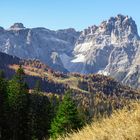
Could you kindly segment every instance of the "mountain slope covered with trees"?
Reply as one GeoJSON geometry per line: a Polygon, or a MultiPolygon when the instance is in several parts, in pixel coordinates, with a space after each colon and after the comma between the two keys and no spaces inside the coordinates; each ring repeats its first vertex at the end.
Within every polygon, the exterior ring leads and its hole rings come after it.
{"type": "MultiPolygon", "coordinates": [[[[22,61],[23,66],[19,63],[8,66],[8,69],[12,69],[15,74],[8,80],[4,75],[3,71],[0,72],[0,134],[1,139],[6,140],[26,140],[24,139],[31,140],[37,139],[38,140],[43,140],[43,138],[49,139],[49,137],[55,139],[62,135],[66,134],[68,132],[82,128],[85,124],[89,124],[93,121],[101,120],[99,119],[110,116],[114,110],[121,109],[125,106],[134,101],[140,98],[140,93],[132,88],[124,86],[119,83],[113,79],[105,76],[99,75],[81,75],[76,73],[68,75],[60,73],[57,73],[48,68],[43,65],[38,61],[22,61]],[[42,91],[42,81],[46,81],[52,87],[54,92],[51,91],[51,88],[45,88],[50,90],[42,91]],[[32,78],[36,84],[32,88],[28,86],[28,76],[37,77],[36,80],[32,78]],[[66,88],[61,91],[61,87],[55,85],[61,85],[66,88]],[[69,90],[69,95],[64,93],[69,90]],[[44,69],[40,68],[40,67],[44,66],[44,69]]],[[[47,84],[43,86],[48,86],[47,84]]]]}

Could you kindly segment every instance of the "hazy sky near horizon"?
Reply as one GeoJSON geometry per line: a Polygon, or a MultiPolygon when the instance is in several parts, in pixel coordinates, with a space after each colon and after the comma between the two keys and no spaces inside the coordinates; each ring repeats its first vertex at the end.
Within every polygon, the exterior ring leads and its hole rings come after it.
{"type": "Polygon", "coordinates": [[[17,22],[21,22],[27,27],[45,27],[51,29],[57,30],[58,29],[70,28],[70,27],[74,28],[78,30],[81,30],[95,24],[95,25],[99,25],[102,21],[107,19],[112,16],[116,16],[117,14],[121,14],[130,16],[135,20],[137,25],[138,25],[138,29],[140,32],[140,0],[1,0],[0,9],[0,26],[4,27],[5,28],[9,28],[13,23],[17,22]]]}

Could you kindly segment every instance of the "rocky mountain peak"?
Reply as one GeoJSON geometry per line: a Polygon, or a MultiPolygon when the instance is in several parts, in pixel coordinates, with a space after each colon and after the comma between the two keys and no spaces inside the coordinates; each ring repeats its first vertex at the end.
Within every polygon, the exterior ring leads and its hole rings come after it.
{"type": "Polygon", "coordinates": [[[96,25],[88,27],[88,28],[83,30],[81,35],[77,42],[77,44],[81,43],[85,41],[85,39],[90,41],[91,40],[96,40],[101,44],[105,41],[107,43],[114,43],[119,41],[123,42],[122,41],[128,42],[126,41],[131,41],[136,39],[140,39],[138,34],[137,27],[136,23],[135,22],[131,17],[119,14],[115,17],[110,17],[109,20],[106,20],[102,22],[101,23],[99,26],[96,26],[96,25]],[[104,40],[108,40],[107,42],[104,40]]]}
{"type": "Polygon", "coordinates": [[[140,59],[140,38],[138,34],[137,27],[137,26],[134,20],[130,17],[119,14],[115,17],[112,17],[107,20],[104,21],[98,26],[95,25],[83,30],[76,42],[74,48],[73,52],[73,56],[71,59],[67,56],[65,54],[63,58],[67,59],[67,61],[62,59],[64,67],[69,71],[72,72],[78,72],[86,74],[93,73],[98,73],[106,75],[110,75],[118,80],[123,81],[123,83],[129,83],[134,86],[135,84],[135,87],[140,87],[140,82],[138,82],[139,78],[135,78],[138,80],[135,82],[133,81],[133,77],[140,71],[140,67],[137,68],[139,69],[135,69],[135,67],[139,66],[140,59]],[[138,83],[137,86],[135,83],[138,83]]]}
{"type": "Polygon", "coordinates": [[[119,36],[123,37],[121,36],[126,36],[131,34],[131,35],[135,36],[134,35],[138,36],[137,26],[135,22],[131,17],[122,15],[120,14],[119,13],[116,17],[112,17],[108,20],[101,23],[100,28],[103,28],[105,32],[106,33],[111,34],[113,31],[115,34],[115,35],[119,36]]]}
{"type": "Polygon", "coordinates": [[[9,28],[12,29],[21,29],[25,28],[23,24],[21,23],[15,23],[9,28]]]}

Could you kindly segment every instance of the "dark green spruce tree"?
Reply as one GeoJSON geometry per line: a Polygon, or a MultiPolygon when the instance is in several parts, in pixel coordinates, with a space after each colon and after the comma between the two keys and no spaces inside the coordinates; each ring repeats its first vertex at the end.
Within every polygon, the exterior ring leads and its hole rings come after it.
{"type": "Polygon", "coordinates": [[[55,118],[54,119],[51,124],[51,130],[50,128],[51,138],[53,139],[57,139],[57,137],[61,135],[65,135],[67,132],[71,132],[73,130],[78,130],[76,129],[81,128],[83,123],[79,116],[77,108],[75,103],[71,96],[71,91],[68,91],[64,96],[63,100],[62,101],[59,106],[58,111],[55,118]]]}
{"type": "Polygon", "coordinates": [[[29,127],[28,122],[29,124],[28,113],[29,100],[28,97],[29,97],[28,93],[28,89],[27,84],[26,85],[24,78],[25,80],[25,74],[23,68],[20,66],[12,80],[9,81],[8,86],[7,93],[8,91],[8,102],[10,107],[9,122],[10,132],[9,132],[11,135],[11,140],[30,140],[31,138],[29,132],[29,127]]]}

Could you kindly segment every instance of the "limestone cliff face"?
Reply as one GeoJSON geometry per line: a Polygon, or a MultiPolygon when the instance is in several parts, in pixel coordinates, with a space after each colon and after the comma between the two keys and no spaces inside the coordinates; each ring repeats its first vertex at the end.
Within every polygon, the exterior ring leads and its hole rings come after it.
{"type": "Polygon", "coordinates": [[[33,28],[31,29],[23,27],[25,26],[21,23],[16,23],[12,26],[7,30],[6,30],[1,27],[0,30],[0,51],[11,55],[26,59],[38,59],[44,63],[47,64],[55,70],[67,72],[62,63],[60,58],[60,54],[66,53],[68,56],[72,50],[75,43],[81,32],[77,32],[73,29],[69,29],[54,31],[48,29],[42,28],[33,28]]]}
{"type": "MultiPolygon", "coordinates": [[[[108,21],[104,21],[98,26],[93,26],[86,29],[82,32],[76,43],[74,48],[73,55],[74,55],[72,59],[69,59],[69,62],[65,63],[64,64],[65,68],[72,72],[74,71],[86,74],[91,73],[98,73],[106,75],[110,75],[126,84],[129,84],[135,87],[139,87],[140,89],[140,78],[138,77],[140,72],[140,38],[138,34],[137,27],[134,20],[130,17],[121,15],[119,15],[115,17],[111,17],[108,21]]],[[[68,59],[67,55],[64,57],[68,59]]]]}
{"type": "Polygon", "coordinates": [[[71,28],[69,29],[54,31],[44,28],[33,28],[31,29],[23,27],[25,26],[21,23],[16,23],[7,30],[0,27],[0,51],[11,55],[26,59],[37,59],[44,63],[48,65],[55,70],[65,72],[77,72],[86,74],[91,73],[98,73],[111,76],[124,83],[130,85],[134,87],[140,88],[140,80],[139,76],[140,72],[140,38],[138,34],[137,27],[135,21],[131,17],[120,15],[115,16],[117,17],[112,17],[108,20],[102,22],[99,26],[95,26],[95,25],[83,30],[82,32],[78,32],[71,28]]]}

